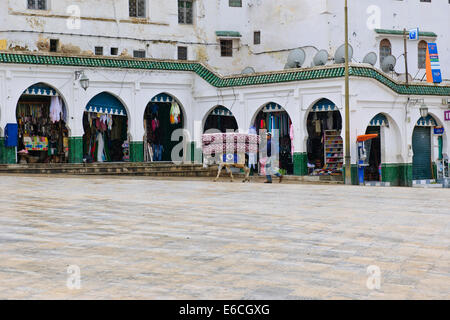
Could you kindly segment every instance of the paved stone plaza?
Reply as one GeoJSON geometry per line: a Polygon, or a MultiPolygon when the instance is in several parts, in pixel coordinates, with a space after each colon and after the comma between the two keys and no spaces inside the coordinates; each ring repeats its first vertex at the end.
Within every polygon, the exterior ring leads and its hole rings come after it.
{"type": "Polygon", "coordinates": [[[212,182],[205,180],[158,180],[142,178],[18,177],[0,175],[0,299],[397,299],[450,299],[450,189],[381,188],[315,185],[212,182]],[[380,289],[370,290],[367,285],[368,266],[378,266],[381,272],[380,289]],[[68,289],[68,266],[74,265],[81,269],[81,289],[68,289]]]}

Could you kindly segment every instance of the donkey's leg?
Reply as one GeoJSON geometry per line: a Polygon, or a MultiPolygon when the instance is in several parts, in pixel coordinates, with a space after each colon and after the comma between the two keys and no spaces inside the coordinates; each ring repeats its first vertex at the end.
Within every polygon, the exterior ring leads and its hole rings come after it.
{"type": "Polygon", "coordinates": [[[218,169],[218,173],[215,179],[214,178],[214,182],[217,182],[220,176],[223,166],[223,164],[219,164],[218,169]]]}
{"type": "Polygon", "coordinates": [[[229,172],[231,178],[231,182],[234,182],[234,178],[232,173],[231,166],[228,166],[227,164],[226,168],[227,172],[229,172]]]}
{"type": "Polygon", "coordinates": [[[243,181],[244,183],[248,181],[249,183],[250,181],[249,176],[250,172],[250,168],[249,168],[246,166],[245,165],[243,169],[245,173],[245,177],[243,181]]]}

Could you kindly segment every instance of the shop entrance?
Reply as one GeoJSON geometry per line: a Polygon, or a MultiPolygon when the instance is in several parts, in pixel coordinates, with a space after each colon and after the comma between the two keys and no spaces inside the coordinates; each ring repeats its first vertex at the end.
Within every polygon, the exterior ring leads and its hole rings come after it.
{"type": "Polygon", "coordinates": [[[43,83],[38,83],[25,90],[19,100],[16,109],[16,116],[18,127],[18,150],[17,154],[19,163],[64,163],[68,162],[69,152],[69,131],[66,124],[67,116],[67,111],[63,100],[55,89],[43,83]]]}
{"type": "Polygon", "coordinates": [[[378,134],[377,138],[370,139],[370,149],[369,162],[369,166],[364,169],[364,181],[381,181],[381,139],[380,137],[381,131],[379,126],[369,126],[366,131],[366,134],[378,134]]]}
{"type": "Polygon", "coordinates": [[[250,129],[250,133],[255,133],[260,134],[260,130],[266,130],[272,134],[277,129],[279,133],[279,166],[281,174],[293,174],[293,154],[292,150],[293,142],[293,137],[292,122],[287,112],[278,104],[272,102],[265,105],[257,115],[254,124],[250,129]]]}
{"type": "Polygon", "coordinates": [[[437,124],[436,120],[430,115],[426,117],[421,117],[417,122],[413,132],[412,142],[413,156],[413,180],[419,180],[434,179],[433,175],[434,177],[432,166],[432,151],[431,147],[432,143],[431,141],[432,137],[432,130],[437,124]]]}
{"type": "MultiPolygon", "coordinates": [[[[172,135],[176,129],[184,129],[184,115],[182,111],[182,108],[177,100],[170,95],[163,93],[154,97],[147,106],[144,115],[144,127],[145,131],[144,142],[144,161],[172,161],[172,149],[182,141],[183,137],[181,136],[179,141],[172,141],[172,135]]],[[[179,156],[183,158],[183,150],[181,150],[179,156]]]]}
{"type": "Polygon", "coordinates": [[[89,163],[94,162],[116,162],[129,161],[128,119],[126,110],[122,103],[115,97],[107,92],[102,92],[90,100],[86,107],[83,118],[84,136],[83,135],[84,155],[84,160],[89,163]]]}
{"type": "Polygon", "coordinates": [[[238,125],[236,120],[233,114],[230,110],[223,106],[217,106],[210,112],[205,122],[204,127],[204,133],[212,129],[224,133],[228,131],[234,131],[234,132],[238,130],[238,125]]]}
{"type": "Polygon", "coordinates": [[[335,104],[327,99],[320,99],[313,107],[307,118],[307,122],[308,138],[307,142],[308,164],[308,170],[310,175],[342,175],[342,171],[344,159],[344,147],[343,140],[341,136],[342,126],[342,118],[335,104]]]}
{"type": "Polygon", "coordinates": [[[413,180],[431,179],[432,175],[431,148],[431,127],[416,126],[413,133],[412,145],[413,151],[413,180]]]}

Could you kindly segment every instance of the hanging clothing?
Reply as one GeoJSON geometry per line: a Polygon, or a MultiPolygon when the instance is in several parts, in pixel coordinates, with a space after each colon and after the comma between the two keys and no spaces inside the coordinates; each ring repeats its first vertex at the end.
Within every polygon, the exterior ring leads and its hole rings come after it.
{"type": "MultiPolygon", "coordinates": [[[[257,165],[257,153],[252,153],[254,152],[248,154],[249,157],[248,162],[249,169],[250,168],[256,169],[257,165]]],[[[255,127],[253,125],[249,130],[249,134],[252,134],[257,135],[257,132],[255,127]]]]}
{"type": "Polygon", "coordinates": [[[181,113],[180,108],[177,102],[173,101],[175,102],[172,102],[170,112],[170,123],[172,124],[176,124],[180,123],[180,115],[181,113]]]}
{"type": "Polygon", "coordinates": [[[329,111],[328,113],[327,124],[327,128],[328,130],[332,130],[336,128],[333,127],[334,122],[333,119],[334,121],[333,117],[334,119],[333,114],[333,112],[329,111]]]}
{"type": "Polygon", "coordinates": [[[101,132],[98,132],[97,135],[98,146],[97,155],[97,162],[104,162],[105,159],[104,154],[104,143],[103,136],[101,132]]]}
{"type": "Polygon", "coordinates": [[[317,134],[321,133],[321,120],[315,120],[315,131],[317,134]]]}
{"type": "Polygon", "coordinates": [[[62,109],[62,105],[59,97],[55,96],[53,96],[52,98],[51,96],[50,111],[50,118],[52,122],[59,122],[61,119],[61,115],[63,111],[62,109]]]}

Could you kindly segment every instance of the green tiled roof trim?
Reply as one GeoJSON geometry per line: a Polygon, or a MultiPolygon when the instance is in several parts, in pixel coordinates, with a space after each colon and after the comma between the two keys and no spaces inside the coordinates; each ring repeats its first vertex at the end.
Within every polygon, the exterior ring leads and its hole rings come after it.
{"type": "MultiPolygon", "coordinates": [[[[401,30],[382,29],[375,29],[375,32],[379,34],[398,35],[402,35],[405,33],[401,30]]],[[[437,37],[437,34],[433,32],[429,32],[421,31],[419,29],[419,36],[428,37],[437,37]]],[[[407,29],[407,33],[409,32],[407,29]]]]}
{"type": "MultiPolygon", "coordinates": [[[[197,62],[163,61],[158,61],[147,59],[122,59],[87,57],[75,57],[0,53],[0,63],[25,64],[67,66],[115,68],[195,72],[199,76],[213,86],[220,88],[248,86],[282,83],[287,82],[336,78],[344,77],[345,69],[343,65],[336,65],[306,69],[295,69],[266,73],[259,73],[248,75],[239,75],[223,77],[212,71],[202,64],[197,62]]],[[[411,84],[407,86],[404,84],[396,82],[374,68],[365,66],[351,65],[349,70],[351,77],[362,77],[374,79],[388,87],[398,94],[407,95],[425,95],[450,96],[450,86],[417,84],[411,84]]]]}
{"type": "Polygon", "coordinates": [[[216,31],[216,36],[221,37],[241,37],[241,34],[239,32],[235,31],[216,31]]]}

